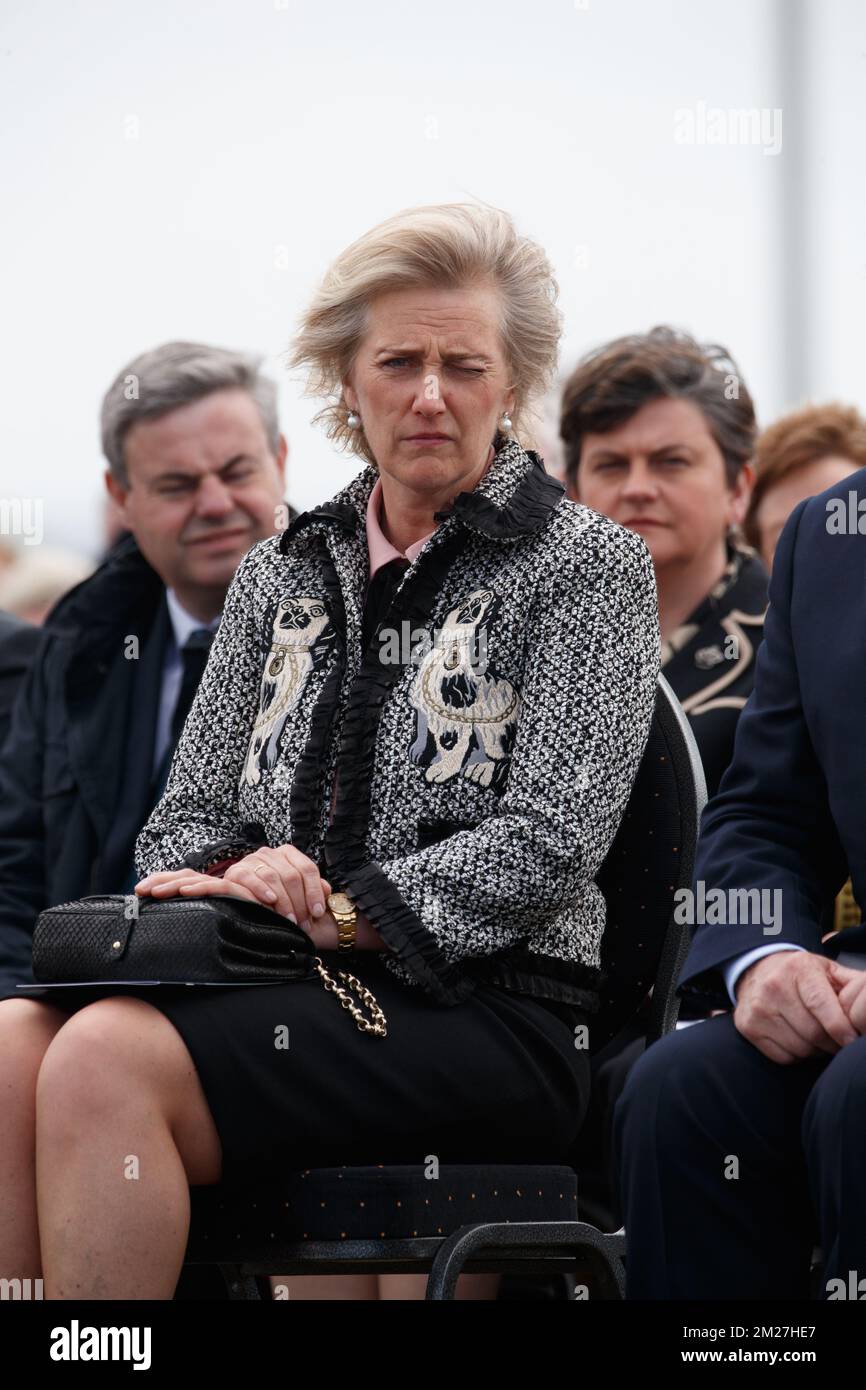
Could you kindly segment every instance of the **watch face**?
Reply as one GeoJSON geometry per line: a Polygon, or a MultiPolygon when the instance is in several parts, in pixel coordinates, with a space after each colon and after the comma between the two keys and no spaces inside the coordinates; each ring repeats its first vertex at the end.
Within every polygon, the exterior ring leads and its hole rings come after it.
{"type": "Polygon", "coordinates": [[[338,892],[329,896],[328,901],[328,905],[332,912],[336,911],[343,912],[350,912],[354,909],[354,904],[350,898],[344,893],[338,892]]]}

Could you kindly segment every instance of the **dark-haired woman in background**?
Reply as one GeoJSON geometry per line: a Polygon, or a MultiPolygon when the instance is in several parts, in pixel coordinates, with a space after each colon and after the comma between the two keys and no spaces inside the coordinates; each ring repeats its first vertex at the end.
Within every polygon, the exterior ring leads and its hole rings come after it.
{"type": "MultiPolygon", "coordinates": [[[[756,651],[763,634],[768,575],[762,560],[739,536],[752,488],[756,424],[753,402],[735,362],[723,347],[704,345],[666,326],[618,339],[592,352],[580,362],[564,387],[560,428],[564,449],[567,494],[643,536],[652,556],[658,589],[662,669],[692,725],[711,797],[732,757],[737,720],[753,687],[756,651]]],[[[593,1061],[593,1097],[579,1145],[584,1217],[617,1227],[621,1222],[610,1160],[612,1110],[631,1067],[645,1047],[646,1016],[642,1012],[593,1061]]]]}
{"type": "Polygon", "coordinates": [[[658,589],[663,671],[688,715],[702,757],[709,796],[713,794],[732,755],[737,719],[752,689],[756,650],[762,636],[768,577],[763,561],[741,538],[738,530],[747,510],[752,484],[756,426],[753,402],[736,364],[722,347],[702,345],[669,327],[659,327],[646,334],[620,338],[597,349],[580,362],[564,388],[561,421],[568,495],[642,535],[652,553],[658,589]]]}

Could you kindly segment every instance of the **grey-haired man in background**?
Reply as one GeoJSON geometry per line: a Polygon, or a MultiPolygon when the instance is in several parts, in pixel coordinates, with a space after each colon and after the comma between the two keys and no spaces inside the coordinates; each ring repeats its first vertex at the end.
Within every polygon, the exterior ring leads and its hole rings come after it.
{"type": "Polygon", "coordinates": [[[260,375],[256,357],[194,343],[172,342],[140,355],[121,370],[104,397],[101,416],[106,485],[127,531],[93,574],[62,597],[46,617],[40,644],[15,700],[8,734],[0,754],[0,998],[14,997],[16,984],[31,982],[32,929],[42,908],[89,894],[131,892],[137,878],[133,856],[136,836],[162,792],[176,741],[200,678],[229,583],[250,546],[284,528],[294,513],[283,501],[287,443],[279,429],[275,383],[260,375]]]}

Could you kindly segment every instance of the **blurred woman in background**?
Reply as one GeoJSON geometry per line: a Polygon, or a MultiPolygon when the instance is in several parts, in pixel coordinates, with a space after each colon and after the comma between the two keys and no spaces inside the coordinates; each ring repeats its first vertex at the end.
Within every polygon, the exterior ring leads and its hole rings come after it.
{"type": "Polygon", "coordinates": [[[866,421],[854,407],[832,403],[821,406],[808,406],[783,417],[765,430],[758,439],[755,456],[755,482],[743,525],[745,538],[760,554],[767,568],[771,570],[775,547],[784,524],[800,501],[824,491],[866,464],[866,421]]]}
{"type": "MultiPolygon", "coordinates": [[[[764,431],[758,439],[755,457],[755,483],[743,526],[745,538],[761,555],[768,569],[772,569],[773,557],[780,534],[791,513],[800,502],[825,490],[866,465],[866,421],[854,407],[832,403],[821,406],[808,406],[784,416],[764,431]]],[[[854,898],[850,877],[835,899],[832,926],[835,931],[859,924],[862,911],[854,898]]]]}

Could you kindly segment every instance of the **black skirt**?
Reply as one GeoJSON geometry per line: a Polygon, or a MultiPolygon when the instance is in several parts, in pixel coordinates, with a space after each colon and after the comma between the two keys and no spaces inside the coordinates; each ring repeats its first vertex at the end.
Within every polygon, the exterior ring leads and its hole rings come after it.
{"type": "Polygon", "coordinates": [[[392,977],[374,952],[323,952],[319,956],[333,978],[339,968],[348,969],[373,991],[388,1020],[385,1039],[363,1034],[334,994],[326,991],[318,974],[309,981],[245,988],[150,991],[145,997],[170,1020],[183,1039],[194,1062],[222,1144],[224,1184],[242,1184],[297,1168],[420,1162],[432,1154],[442,1162],[554,1162],[566,1160],[576,1140],[588,1104],[590,1072],[587,1050],[575,1046],[574,1022],[589,1022],[578,1010],[550,1007],[534,998],[482,984],[463,1004],[438,1006],[423,991],[392,977]]]}

